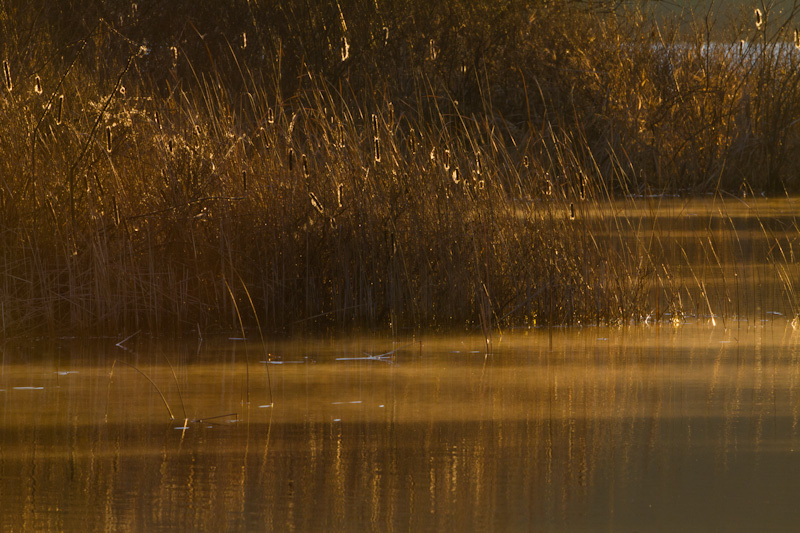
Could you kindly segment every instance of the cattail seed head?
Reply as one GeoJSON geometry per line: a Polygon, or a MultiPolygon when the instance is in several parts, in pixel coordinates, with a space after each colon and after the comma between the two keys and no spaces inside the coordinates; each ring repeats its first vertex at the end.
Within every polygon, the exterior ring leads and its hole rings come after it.
{"type": "Polygon", "coordinates": [[[383,27],[384,33],[384,45],[385,47],[388,43],[389,35],[389,28],[386,26],[383,27]]]}
{"type": "Polygon", "coordinates": [[[380,140],[377,136],[374,139],[374,161],[378,164],[381,160],[381,153],[380,140]]]}
{"type": "Polygon", "coordinates": [[[243,190],[246,191],[247,189],[247,172],[246,170],[242,170],[242,176],[243,190]]]}
{"type": "Polygon", "coordinates": [[[10,93],[13,89],[13,85],[11,75],[10,66],[8,61],[3,60],[3,72],[6,88],[10,93]]]}
{"type": "Polygon", "coordinates": [[[434,147],[433,147],[430,152],[429,157],[431,162],[435,162],[436,160],[436,156],[435,152],[436,148],[434,147]]]}
{"type": "Polygon", "coordinates": [[[42,94],[43,90],[42,88],[40,76],[36,75],[35,78],[34,90],[36,94],[42,94]]]}
{"type": "Polygon", "coordinates": [[[57,111],[56,122],[59,126],[62,122],[63,114],[63,106],[64,96],[63,94],[59,96],[58,101],[58,106],[57,111]]]}
{"type": "Polygon", "coordinates": [[[755,20],[755,22],[757,30],[762,30],[765,22],[763,12],[758,8],[756,8],[754,12],[755,20]]]}
{"type": "Polygon", "coordinates": [[[372,113],[374,114],[371,115],[371,119],[373,131],[373,135],[376,136],[378,135],[378,119],[377,114],[372,113]]]}
{"type": "Polygon", "coordinates": [[[290,172],[293,170],[294,158],[294,152],[293,148],[289,148],[288,153],[288,168],[290,172]]]}
{"type": "Polygon", "coordinates": [[[110,126],[106,126],[106,150],[109,152],[113,151],[112,150],[112,135],[111,128],[110,126]]]}
{"type": "Polygon", "coordinates": [[[324,208],[321,203],[317,197],[313,192],[309,192],[309,196],[312,206],[321,214],[325,213],[324,212],[324,208]]]}
{"type": "Polygon", "coordinates": [[[575,218],[575,214],[574,203],[570,203],[569,208],[569,216],[570,220],[574,220],[575,218]]]}
{"type": "Polygon", "coordinates": [[[172,154],[174,153],[174,149],[173,140],[171,139],[169,139],[167,143],[167,147],[170,154],[172,154]]]}

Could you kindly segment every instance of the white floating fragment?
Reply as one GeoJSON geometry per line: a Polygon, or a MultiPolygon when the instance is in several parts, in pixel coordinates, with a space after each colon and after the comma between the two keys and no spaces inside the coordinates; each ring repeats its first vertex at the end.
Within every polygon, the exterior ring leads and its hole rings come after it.
{"type": "Polygon", "coordinates": [[[42,390],[45,388],[43,387],[23,386],[21,387],[13,387],[14,390],[42,390]]]}
{"type": "Polygon", "coordinates": [[[177,426],[179,427],[174,427],[175,430],[186,430],[191,428],[188,426],[177,426]]]}
{"type": "Polygon", "coordinates": [[[258,408],[270,408],[274,405],[270,404],[265,404],[267,405],[259,405],[258,408]]]}

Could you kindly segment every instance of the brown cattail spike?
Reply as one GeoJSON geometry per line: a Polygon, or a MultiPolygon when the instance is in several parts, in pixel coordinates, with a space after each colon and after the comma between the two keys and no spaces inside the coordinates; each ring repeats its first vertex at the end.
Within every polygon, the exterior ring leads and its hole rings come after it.
{"type": "Polygon", "coordinates": [[[293,170],[294,158],[294,150],[291,148],[289,148],[288,153],[288,168],[290,172],[293,170]]]}
{"type": "Polygon", "coordinates": [[[570,203],[569,209],[570,211],[569,217],[571,221],[575,219],[575,214],[574,203],[570,203]]]}
{"type": "Polygon", "coordinates": [[[381,153],[380,140],[377,136],[374,139],[374,161],[378,164],[381,160],[381,153]]]}
{"type": "Polygon", "coordinates": [[[107,125],[106,130],[106,149],[109,153],[110,152],[112,151],[112,136],[111,127],[107,125]]]}
{"type": "Polygon", "coordinates": [[[763,13],[760,9],[756,8],[754,13],[755,17],[755,22],[757,30],[762,30],[764,26],[764,17],[763,13]]]}
{"type": "Polygon", "coordinates": [[[313,192],[309,192],[309,196],[312,206],[321,214],[325,213],[324,212],[324,208],[317,197],[313,192]]]}
{"type": "Polygon", "coordinates": [[[58,104],[56,122],[59,126],[62,122],[63,114],[63,106],[64,96],[63,94],[59,96],[58,100],[58,104]]]}
{"type": "Polygon", "coordinates": [[[13,85],[11,76],[10,67],[8,61],[3,61],[3,72],[6,88],[10,93],[13,89],[13,85]]]}

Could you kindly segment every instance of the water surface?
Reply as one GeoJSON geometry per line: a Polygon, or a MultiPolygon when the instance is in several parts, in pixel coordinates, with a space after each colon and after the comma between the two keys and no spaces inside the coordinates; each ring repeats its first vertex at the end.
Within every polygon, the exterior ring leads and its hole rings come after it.
{"type": "Polygon", "coordinates": [[[0,370],[0,530],[324,530],[328,531],[399,530],[669,530],[794,529],[800,518],[800,447],[799,334],[779,316],[765,322],[730,321],[727,328],[699,319],[678,327],[570,328],[510,333],[496,339],[488,356],[481,338],[361,339],[267,343],[223,339],[167,344],[134,337],[120,349],[112,339],[41,341],[3,349],[0,370]],[[152,384],[137,371],[114,360],[134,365],[159,387],[175,419],[152,384]]]}

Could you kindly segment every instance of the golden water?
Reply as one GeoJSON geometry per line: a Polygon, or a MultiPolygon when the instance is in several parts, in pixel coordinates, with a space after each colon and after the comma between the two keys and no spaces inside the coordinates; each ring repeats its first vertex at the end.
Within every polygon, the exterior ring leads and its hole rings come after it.
{"type": "Polygon", "coordinates": [[[117,346],[121,338],[7,341],[0,349],[0,531],[114,530],[383,531],[644,530],[795,530],[800,519],[800,333],[791,326],[798,309],[799,200],[715,200],[656,199],[626,200],[580,211],[579,216],[615,222],[597,224],[592,235],[602,249],[642,258],[642,293],[654,311],[624,326],[541,329],[496,334],[489,356],[481,337],[370,338],[261,342],[226,339],[157,342],[139,334],[117,346]]]}
{"type": "Polygon", "coordinates": [[[0,530],[326,530],[565,530],[792,529],[798,524],[800,487],[800,337],[783,318],[760,323],[733,323],[727,328],[692,322],[679,327],[584,328],[505,334],[487,357],[478,338],[425,338],[401,342],[373,339],[268,344],[223,340],[167,345],[134,338],[120,349],[113,340],[36,342],[3,350],[0,372],[0,530]],[[117,364],[111,381],[108,374],[115,358],[136,366],[160,388],[176,418],[171,420],[163,401],[148,380],[131,368],[117,364]],[[268,367],[274,404],[269,408],[268,367]]]}

